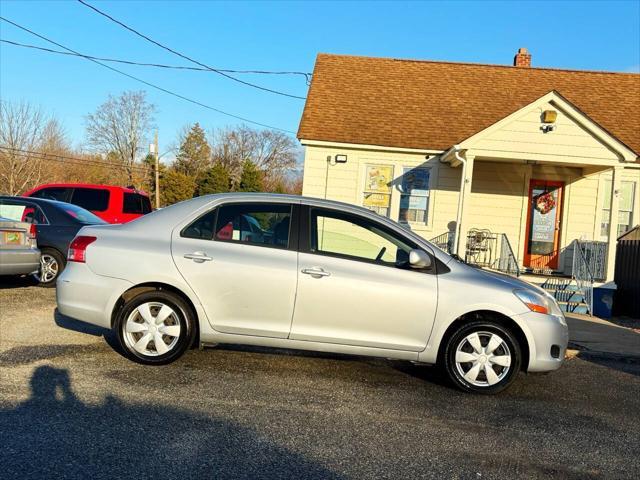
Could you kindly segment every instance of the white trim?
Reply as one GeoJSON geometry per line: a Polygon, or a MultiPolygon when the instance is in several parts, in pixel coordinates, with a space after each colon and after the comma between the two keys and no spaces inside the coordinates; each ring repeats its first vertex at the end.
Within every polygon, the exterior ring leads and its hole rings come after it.
{"type": "Polygon", "coordinates": [[[345,143],[326,141],[302,139],[298,139],[303,146],[312,146],[342,149],[378,151],[404,153],[424,154],[435,155],[442,153],[444,150],[424,149],[419,149],[396,147],[383,146],[379,145],[361,144],[345,143]]]}

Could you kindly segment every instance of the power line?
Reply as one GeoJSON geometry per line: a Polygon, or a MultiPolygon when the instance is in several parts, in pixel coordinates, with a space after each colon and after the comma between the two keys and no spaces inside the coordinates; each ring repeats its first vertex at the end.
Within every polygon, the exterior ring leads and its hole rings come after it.
{"type": "Polygon", "coordinates": [[[170,52],[182,58],[209,70],[217,73],[229,79],[253,88],[288,97],[305,100],[305,97],[294,95],[271,89],[242,80],[196,60],[165,45],[155,40],[131,27],[83,0],[78,0],[78,2],[129,31],[153,44],[170,52]]]}
{"type": "MultiPolygon", "coordinates": [[[[79,57],[107,62],[118,63],[130,65],[171,69],[195,71],[210,72],[208,68],[150,63],[140,62],[121,59],[99,57],[62,51],[14,41],[5,39],[0,39],[1,42],[16,46],[48,52],[62,55],[79,57]]],[[[242,74],[288,75],[296,75],[303,76],[306,80],[308,85],[310,81],[311,74],[297,71],[280,71],[258,70],[246,70],[218,69],[218,71],[223,72],[242,74]]]]}
{"type": "Polygon", "coordinates": [[[103,67],[118,73],[153,88],[183,100],[210,110],[235,119],[255,125],[270,129],[276,130],[291,134],[295,134],[295,132],[255,121],[227,112],[182,95],[164,88],[123,71],[82,54],[18,24],[1,16],[0,20],[4,21],[39,38],[70,52],[86,59],[103,67]]]}
{"type": "Polygon", "coordinates": [[[80,165],[92,165],[110,167],[110,168],[117,167],[125,169],[139,170],[148,173],[152,167],[139,166],[133,165],[131,166],[94,159],[86,159],[42,152],[33,151],[2,146],[0,146],[0,150],[7,150],[24,157],[32,156],[39,160],[49,160],[80,165]]]}

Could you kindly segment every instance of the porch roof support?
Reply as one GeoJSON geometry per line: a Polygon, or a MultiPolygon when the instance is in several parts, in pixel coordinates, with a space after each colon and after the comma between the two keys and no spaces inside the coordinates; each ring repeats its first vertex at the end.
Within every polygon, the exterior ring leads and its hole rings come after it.
{"type": "Polygon", "coordinates": [[[612,168],[612,179],[610,203],[610,213],[608,237],[607,262],[606,267],[606,280],[611,282],[614,278],[616,253],[617,242],[619,199],[621,187],[621,179],[623,168],[623,166],[616,166],[612,168]]]}
{"type": "Polygon", "coordinates": [[[456,219],[455,252],[459,257],[464,258],[466,247],[466,241],[468,225],[465,221],[465,208],[466,200],[470,197],[473,174],[474,157],[465,155],[467,151],[460,149],[459,145],[455,145],[442,154],[440,161],[447,162],[453,167],[462,166],[458,204],[456,219]]]}

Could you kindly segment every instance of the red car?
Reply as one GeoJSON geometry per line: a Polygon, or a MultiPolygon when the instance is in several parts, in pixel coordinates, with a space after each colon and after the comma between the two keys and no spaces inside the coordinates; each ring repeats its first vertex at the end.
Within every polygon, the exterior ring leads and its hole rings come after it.
{"type": "Polygon", "coordinates": [[[126,223],[152,211],[151,203],[148,195],[144,192],[126,187],[91,184],[45,184],[26,192],[22,196],[56,200],[77,205],[93,213],[108,223],[126,223]]]}

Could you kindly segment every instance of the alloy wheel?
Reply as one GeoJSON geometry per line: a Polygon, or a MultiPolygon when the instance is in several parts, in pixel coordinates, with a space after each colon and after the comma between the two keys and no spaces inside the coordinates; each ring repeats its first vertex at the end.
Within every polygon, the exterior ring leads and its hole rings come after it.
{"type": "Polygon", "coordinates": [[[505,378],[511,369],[512,359],[512,354],[505,340],[495,332],[479,331],[470,334],[460,341],[455,351],[455,366],[461,377],[468,383],[477,387],[490,387],[498,383],[505,378]]]}
{"type": "Polygon", "coordinates": [[[40,262],[40,270],[33,275],[38,281],[42,283],[46,283],[50,282],[55,279],[59,272],[59,266],[58,262],[54,256],[50,254],[45,253],[41,255],[40,262]]]}
{"type": "Polygon", "coordinates": [[[182,328],[180,317],[169,305],[159,302],[151,302],[141,303],[131,312],[122,326],[124,339],[128,348],[144,356],[153,357],[163,355],[171,351],[178,343],[182,328]]]}

